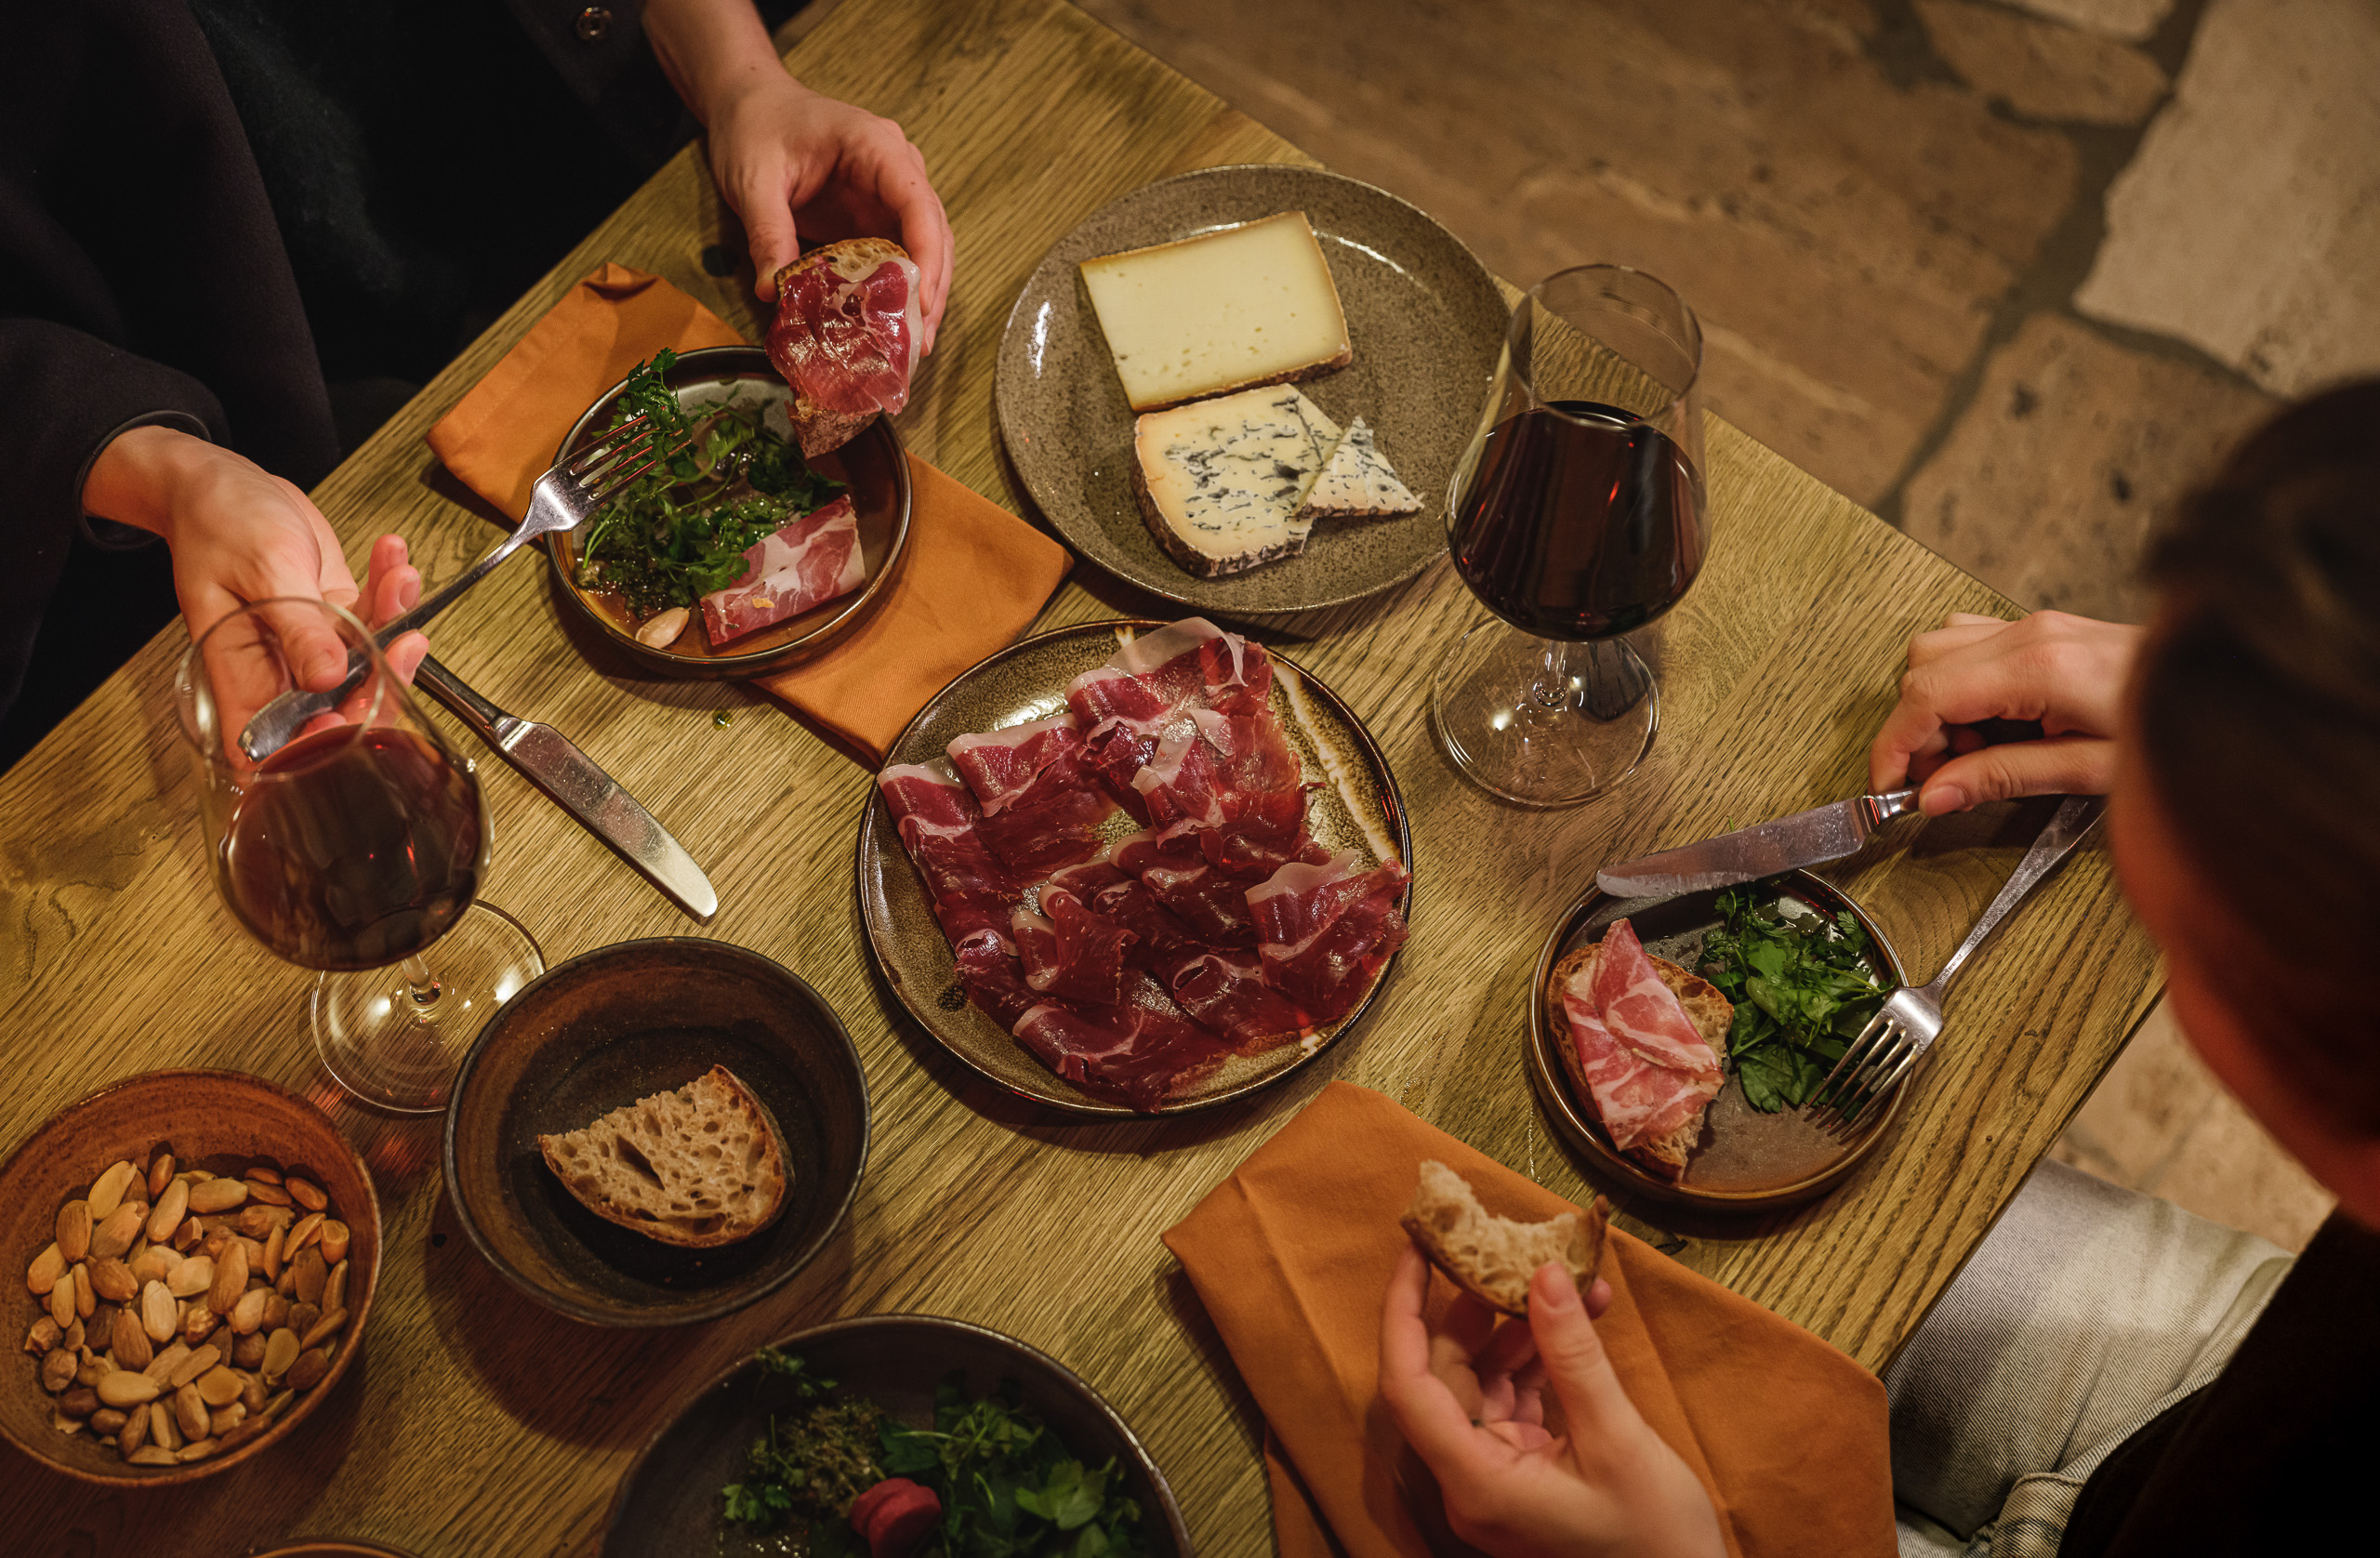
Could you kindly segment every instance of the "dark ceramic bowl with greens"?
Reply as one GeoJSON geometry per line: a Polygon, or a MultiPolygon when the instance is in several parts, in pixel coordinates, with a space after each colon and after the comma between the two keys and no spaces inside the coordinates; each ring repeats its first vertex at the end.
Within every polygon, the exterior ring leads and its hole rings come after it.
{"type": "MultiPolygon", "coordinates": [[[[866,619],[890,587],[905,550],[910,526],[912,489],[906,456],[890,421],[880,416],[840,449],[803,463],[791,441],[786,410],[792,392],[759,347],[708,348],[681,354],[659,376],[686,417],[701,430],[696,461],[705,473],[668,493],[672,503],[714,517],[732,505],[749,505],[734,519],[682,531],[683,539],[665,551],[625,545],[636,531],[651,535],[664,516],[649,482],[641,482],[575,529],[548,537],[548,554],[562,594],[596,630],[639,665],[661,675],[701,680],[744,680],[805,661],[866,619]],[[701,593],[734,582],[743,551],[763,535],[845,490],[853,500],[866,579],[857,590],[714,647],[697,605],[689,605],[685,625],[665,642],[649,643],[638,637],[668,588],[701,593]],[[589,545],[607,572],[633,582],[632,590],[588,587],[583,566],[589,545]]],[[[631,408],[636,374],[605,391],[575,423],[557,453],[557,464],[595,443],[631,408]]]]}
{"type": "MultiPolygon", "coordinates": [[[[1166,1478],[1120,1415],[1084,1380],[1047,1354],[1003,1334],[959,1320],[924,1315],[879,1315],[837,1321],[786,1337],[764,1354],[737,1363],[692,1393],[647,1441],[617,1485],[606,1520],[602,1558],[669,1558],[697,1551],[734,1558],[764,1552],[866,1553],[869,1549],[845,1517],[853,1497],[883,1477],[899,1475],[933,1488],[947,1515],[958,1501],[990,1496],[1021,1510],[1075,1507],[1056,1520],[1020,1519],[1013,1558],[1072,1551],[1086,1524],[1129,1530],[1139,1551],[1157,1558],[1187,1558],[1193,1547],[1166,1478]],[[958,1428],[952,1442],[1006,1442],[1009,1450],[971,1455],[954,1474],[923,1430],[958,1428]],[[826,1484],[813,1507],[796,1489],[826,1484]]],[[[952,1551],[961,1558],[994,1550],[962,1542],[952,1551]]]]}

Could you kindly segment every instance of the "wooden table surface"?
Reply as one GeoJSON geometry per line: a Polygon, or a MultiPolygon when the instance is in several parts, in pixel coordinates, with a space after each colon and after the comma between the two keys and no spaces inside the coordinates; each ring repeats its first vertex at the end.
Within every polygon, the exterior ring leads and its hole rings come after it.
{"type": "MultiPolygon", "coordinates": [[[[637,794],[707,869],[724,907],[700,931],[499,762],[481,761],[498,842],[485,896],[528,923],[552,962],[629,937],[698,932],[760,950],[809,979],[842,1013],[866,1061],[876,1147],[854,1211],[826,1252],[787,1289],[727,1322],[648,1334],[594,1331],[557,1318],[507,1287],[463,1239],[436,1168],[439,1123],[341,1114],[379,1182],[389,1253],[362,1360],[298,1442],[182,1491],[118,1493],[83,1487],[0,1447],[0,1526],[23,1554],[232,1554],[297,1533],[375,1538],[432,1558],[593,1551],[616,1475],[681,1395],[754,1344],[833,1316],[910,1311],[959,1316],[1013,1333],[1078,1370],[1133,1423],[1170,1478],[1201,1550],[1250,1553],[1270,1543],[1258,1417],[1160,1234],[1333,1076],[1372,1087],[1567,1196],[1589,1189],[1532,1098],[1522,1066],[1528,974],[1548,927],[1600,862],[1858,792],[1866,741],[1891,702],[1907,637],[1952,610],[2005,610],[1994,593],[1714,417],[1707,436],[1715,542],[1707,572],[1668,626],[1662,732],[1644,768],[1607,797],[1550,814],[1501,807],[1459,778],[1430,736],[1422,703],[1435,661],[1475,614],[1447,563],[1376,600],[1256,629],[1339,691],[1380,739],[1410,804],[1419,892],[1410,944],[1365,1028],[1293,1078],[1241,1105],[1170,1121],[1080,1125],[1010,1099],[947,1057],[900,1011],[870,970],[853,899],[851,847],[870,776],[758,694],[719,684],[653,680],[567,632],[542,564],[504,569],[441,621],[439,654],[490,699],[559,726],[637,794]]],[[[167,703],[180,628],[170,628],[0,783],[0,1016],[12,1074],[0,1097],[0,1146],[108,1079],[165,1065],[235,1067],[302,1087],[318,1082],[301,1000],[308,977],[250,942],[219,901],[204,862],[193,779],[167,703]]],[[[995,350],[1011,301],[1045,247],[1098,205],[1146,181],[1205,165],[1303,160],[1294,148],[1057,0],[847,0],[788,59],[804,82],[896,118],[924,151],[959,239],[950,313],[899,427],[913,450],[1017,511],[1031,512],[999,455],[990,403],[995,350]]],[[[1892,1140],[1852,1182],[1816,1207],[1753,1225],[1634,1221],[1690,1264],[1879,1368],[1904,1340],[2147,1012],[2160,975],[2095,842],[2016,917],[1954,989],[1949,1028],[1892,1140]]],[[[747,277],[707,274],[707,248],[743,249],[694,151],[681,153],[314,494],[358,559],[371,534],[401,529],[434,580],[489,544],[489,521],[434,464],[421,435],[574,280],[605,259],[659,271],[757,337],[747,277]]],[[[1897,828],[1833,876],[1876,914],[1914,970],[1929,974],[2011,868],[2043,813],[2035,807],[1897,828]]],[[[1087,569],[1060,590],[1038,626],[1170,611],[1087,569]]]]}

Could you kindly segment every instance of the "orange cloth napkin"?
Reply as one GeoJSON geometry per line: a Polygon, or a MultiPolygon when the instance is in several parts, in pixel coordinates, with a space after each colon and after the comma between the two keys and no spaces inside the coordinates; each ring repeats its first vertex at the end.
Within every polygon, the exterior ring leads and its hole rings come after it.
{"type": "MultiPolygon", "coordinates": [[[[877,763],[919,707],[961,672],[1010,642],[1033,620],[1072,564],[1066,549],[946,475],[911,456],[913,497],[910,534],[893,581],[866,619],[815,657],[756,682],[845,746],[877,763]]],[[[535,480],[546,470],[568,429],[598,395],[663,347],[681,351],[745,343],[740,334],[687,295],[658,276],[608,262],[573,287],[430,432],[427,439],[443,462],[464,483],[515,520],[526,513],[535,480]]]]}
{"type": "MultiPolygon", "coordinates": [[[[1468,1179],[1492,1213],[1536,1221],[1572,1208],[1564,1200],[1369,1090],[1336,1081],[1164,1236],[1190,1276],[1268,1422],[1267,1447],[1277,1545],[1284,1555],[1414,1558],[1460,1547],[1446,1530],[1434,1482],[1377,1397],[1377,1348],[1382,1300],[1406,1237],[1397,1221],[1413,1195],[1421,1160],[1436,1157],[1468,1179]]],[[[1820,1340],[1613,1229],[1602,1268],[1615,1299],[1595,1327],[1633,1404],[1711,1491],[1731,1551],[1746,1558],[1887,1556],[1896,1551],[1884,1390],[1877,1379],[1820,1340]]],[[[1452,1298],[1451,1284],[1433,1274],[1433,1313],[1452,1298]]]]}

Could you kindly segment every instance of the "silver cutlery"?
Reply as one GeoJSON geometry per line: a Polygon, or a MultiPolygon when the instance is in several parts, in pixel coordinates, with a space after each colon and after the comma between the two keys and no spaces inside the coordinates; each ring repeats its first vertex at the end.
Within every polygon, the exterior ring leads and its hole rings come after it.
{"type": "Polygon", "coordinates": [[[2104,797],[2070,796],[2059,806],[2003,887],[1927,985],[1896,990],[1851,1044],[1806,1104],[1812,1121],[1828,1130],[1850,1124],[1898,1085],[1937,1037],[1943,1026],[1942,1000],[1950,981],[1983,942],[2096,824],[2105,808],[2104,797]]]}
{"type": "Polygon", "coordinates": [[[678,841],[624,788],[565,737],[547,724],[512,716],[479,695],[433,657],[425,657],[416,675],[416,684],[454,712],[515,769],[690,915],[704,922],[716,913],[719,899],[704,873],[678,841]]]}
{"type": "MultiPolygon", "coordinates": [[[[549,534],[572,531],[671,451],[658,451],[644,416],[622,424],[576,456],[558,463],[536,481],[529,511],[517,528],[469,567],[410,610],[376,631],[375,640],[384,649],[403,634],[424,626],[505,560],[531,541],[549,534]]],[[[260,760],[276,751],[311,720],[348,697],[362,679],[365,663],[359,653],[350,652],[347,674],[338,687],[322,692],[292,690],[274,698],[250,719],[240,733],[240,747],[252,759],[260,760]]]]}
{"type": "Polygon", "coordinates": [[[1596,880],[1602,891],[1617,898],[1669,897],[1719,889],[1795,869],[1830,863],[1857,853],[1878,825],[1918,810],[1918,789],[1912,787],[1853,798],[1598,870],[1596,880]]]}

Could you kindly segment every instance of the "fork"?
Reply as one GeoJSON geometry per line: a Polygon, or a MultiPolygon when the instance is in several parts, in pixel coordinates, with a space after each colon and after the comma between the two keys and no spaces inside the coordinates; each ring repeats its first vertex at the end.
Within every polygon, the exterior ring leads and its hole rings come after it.
{"type": "MultiPolygon", "coordinates": [[[[528,512],[515,530],[465,571],[374,633],[376,642],[384,649],[404,633],[421,627],[523,545],[545,535],[572,531],[675,449],[656,450],[657,438],[641,415],[615,428],[576,456],[557,463],[536,481],[528,512]]],[[[271,700],[243,727],[239,746],[251,759],[261,760],[281,747],[311,720],[335,707],[352,693],[363,678],[366,663],[360,652],[350,651],[346,676],[337,687],[323,691],[293,689],[271,700]]]]}
{"type": "Polygon", "coordinates": [[[1926,986],[1895,990],[1851,1044],[1808,1102],[1809,1118],[1825,1130],[1850,1125],[1871,1104],[1887,1096],[1934,1042],[1943,1026],[1942,1000],[1950,981],[1979,945],[2097,823],[2106,804],[2103,796],[2069,796],[2049,820],[2005,885],[1926,986]]]}

